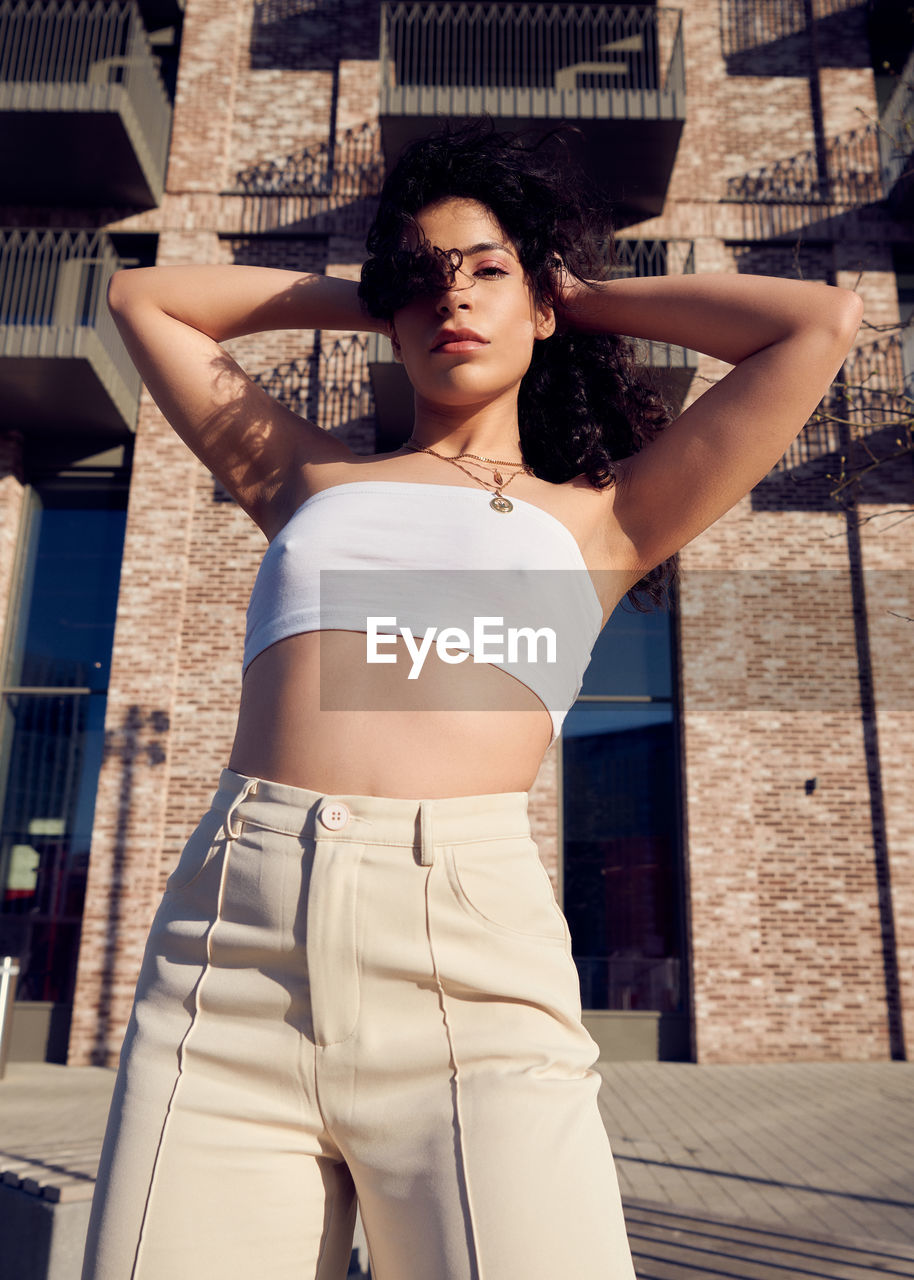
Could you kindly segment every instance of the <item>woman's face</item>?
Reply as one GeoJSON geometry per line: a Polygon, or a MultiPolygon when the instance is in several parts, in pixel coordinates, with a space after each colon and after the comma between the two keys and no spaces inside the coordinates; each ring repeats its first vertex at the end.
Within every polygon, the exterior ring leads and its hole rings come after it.
{"type": "Polygon", "coordinates": [[[550,336],[556,326],[551,310],[537,308],[515,248],[491,211],[481,203],[466,198],[450,198],[424,208],[415,219],[432,246],[446,251],[459,248],[464,258],[450,288],[436,295],[419,296],[395,313],[391,326],[391,337],[397,357],[403,363],[418,397],[430,404],[453,408],[474,407],[510,394],[515,400],[518,386],[529,366],[535,340],[550,336]]]}

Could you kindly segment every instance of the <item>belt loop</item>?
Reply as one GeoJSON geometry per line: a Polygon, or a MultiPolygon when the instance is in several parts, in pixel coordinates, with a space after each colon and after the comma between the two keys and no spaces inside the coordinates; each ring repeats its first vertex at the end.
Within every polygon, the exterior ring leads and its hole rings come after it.
{"type": "Polygon", "coordinates": [[[241,834],[241,826],[236,831],[232,826],[232,818],[237,808],[249,794],[256,794],[259,779],[253,778],[247,778],[242,789],[232,802],[225,816],[224,823],[225,832],[228,839],[235,839],[241,834]]]}
{"type": "Polygon", "coordinates": [[[420,801],[420,851],[419,866],[432,866],[434,862],[434,834],[432,817],[433,803],[429,801],[420,801]]]}

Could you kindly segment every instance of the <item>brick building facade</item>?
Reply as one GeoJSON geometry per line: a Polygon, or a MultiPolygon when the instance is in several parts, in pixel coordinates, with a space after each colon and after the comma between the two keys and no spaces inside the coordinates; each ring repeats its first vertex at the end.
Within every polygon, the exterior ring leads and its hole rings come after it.
{"type": "MultiPolygon", "coordinates": [[[[624,840],[650,904],[629,887],[632,920],[642,908],[652,937],[662,916],[676,945],[632,943],[606,987],[588,985],[589,1023],[608,1056],[690,1056],[704,1062],[904,1057],[914,1023],[914,807],[907,764],[912,752],[912,525],[894,514],[912,501],[911,454],[884,463],[838,500],[829,495],[853,437],[889,454],[904,373],[914,372],[894,327],[908,317],[914,273],[911,189],[887,176],[878,138],[890,89],[877,74],[886,7],[839,0],[693,0],[679,13],[594,5],[558,6],[582,23],[602,8],[635,23],[619,41],[656,36],[657,81],[641,83],[648,106],[588,137],[602,164],[643,147],[670,157],[666,173],[610,173],[633,262],[662,247],[667,268],[803,276],[859,290],[867,321],[830,404],[833,421],[811,424],[774,473],[681,555],[682,582],[669,625],[671,691],[656,698],[671,746],[667,789],[650,793],[651,840],[634,830],[624,840]],[[648,984],[620,977],[640,954],[662,953],[677,995],[651,998],[648,984]],[[660,826],[669,845],[659,887],[655,868],[660,826]],[[649,134],[651,104],[663,100],[667,117],[649,134]]],[[[68,1034],[54,1042],[70,1064],[116,1064],[149,923],[168,876],[228,757],[238,700],[245,608],[265,540],[178,439],[143,391],[133,430],[69,432],[64,421],[36,429],[24,408],[5,411],[0,481],[0,622],[9,637],[24,609],[16,564],[32,473],[54,463],[66,475],[129,473],[129,493],[85,896],[70,989],[18,1001],[17,1019],[73,1005],[68,1034]]],[[[387,88],[403,84],[404,64],[382,58],[381,13],[406,23],[414,9],[450,22],[456,5],[379,5],[378,0],[190,0],[138,6],[167,87],[176,70],[167,172],[161,194],[94,205],[13,192],[0,220],[6,228],[104,231],[121,260],[164,264],[242,262],[357,276],[373,201],[397,128],[424,129],[421,102],[445,98],[430,62],[410,106],[393,107],[387,88]]],[[[373,452],[391,399],[383,359],[363,337],[289,332],[239,339],[228,346],[247,371],[361,452],[373,452]]],[[[568,797],[603,778],[586,735],[551,747],[530,798],[536,838],[561,896],[577,874],[568,797]]],[[[725,369],[706,357],[669,352],[648,356],[674,394],[688,402],[725,369]]],[[[591,65],[574,84],[582,118],[607,86],[591,65]]],[[[649,719],[632,723],[630,760],[656,761],[649,719]]],[[[614,689],[580,713],[612,712],[614,689]]]]}

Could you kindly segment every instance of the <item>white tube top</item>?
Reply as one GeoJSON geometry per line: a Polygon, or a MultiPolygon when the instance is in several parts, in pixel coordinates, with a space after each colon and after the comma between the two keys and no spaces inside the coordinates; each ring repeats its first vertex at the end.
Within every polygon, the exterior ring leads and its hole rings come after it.
{"type": "Polygon", "coordinates": [[[248,608],[242,671],[265,649],[283,638],[304,632],[337,629],[364,632],[374,654],[394,655],[394,644],[382,638],[410,630],[418,653],[423,641],[446,661],[474,660],[494,663],[532,690],[552,716],[554,743],[568,710],[578,696],[602,622],[602,607],[575,537],[563,523],[539,506],[511,497],[514,511],[500,514],[489,506],[491,494],[481,488],[392,481],[358,481],[334,485],[307,498],[272,541],[257,572],[248,608]]]}

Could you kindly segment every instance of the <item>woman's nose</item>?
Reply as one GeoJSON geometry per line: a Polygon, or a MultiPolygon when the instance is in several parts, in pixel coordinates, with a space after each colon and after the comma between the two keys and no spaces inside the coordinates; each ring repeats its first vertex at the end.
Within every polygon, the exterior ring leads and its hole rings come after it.
{"type": "Polygon", "coordinates": [[[445,314],[458,309],[470,309],[469,286],[457,281],[450,288],[443,291],[439,297],[437,307],[440,314],[445,314]]]}
{"type": "Polygon", "coordinates": [[[454,296],[448,295],[440,300],[438,306],[438,312],[441,316],[452,314],[460,310],[471,310],[469,304],[465,301],[461,300],[459,296],[454,296]]]}

